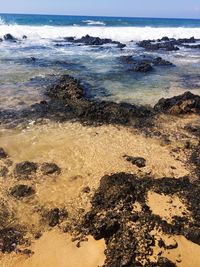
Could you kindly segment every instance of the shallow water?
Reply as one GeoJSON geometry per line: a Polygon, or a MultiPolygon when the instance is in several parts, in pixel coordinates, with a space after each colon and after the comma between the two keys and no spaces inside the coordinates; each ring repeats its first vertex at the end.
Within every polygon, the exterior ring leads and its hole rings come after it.
{"type": "Polygon", "coordinates": [[[166,20],[144,19],[135,20],[119,18],[111,19],[99,18],[99,20],[93,18],[61,17],[57,16],[50,18],[49,17],[29,16],[2,15],[2,21],[0,27],[0,37],[9,32],[21,41],[16,43],[10,42],[0,42],[0,92],[2,97],[0,99],[0,108],[23,108],[42,99],[43,90],[51,80],[51,74],[60,75],[64,73],[73,75],[81,80],[85,85],[87,92],[90,97],[123,102],[152,105],[162,97],[168,97],[189,90],[195,93],[199,94],[200,90],[199,77],[200,57],[200,53],[199,49],[189,49],[181,48],[181,50],[176,52],[168,52],[148,53],[136,46],[137,40],[160,38],[164,36],[179,38],[191,37],[200,38],[200,32],[199,21],[166,20]],[[123,55],[139,55],[142,54],[150,54],[156,56],[160,56],[176,65],[176,67],[156,67],[154,71],[150,73],[144,74],[127,71],[127,67],[118,58],[123,55]],[[64,37],[69,36],[81,37],[87,34],[104,38],[110,38],[127,44],[126,48],[121,50],[112,45],[105,45],[98,47],[94,47],[67,43],[62,41],[64,37]],[[73,19],[83,23],[83,25],[77,26],[72,26],[73,19]],[[27,39],[22,39],[23,34],[27,36],[27,39]],[[130,23],[128,27],[125,22],[130,23]],[[99,24],[95,25],[94,21],[99,24]]]}

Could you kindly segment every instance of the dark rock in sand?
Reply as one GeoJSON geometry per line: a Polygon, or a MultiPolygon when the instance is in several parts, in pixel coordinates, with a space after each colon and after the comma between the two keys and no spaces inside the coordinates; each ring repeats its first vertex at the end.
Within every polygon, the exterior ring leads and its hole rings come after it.
{"type": "Polygon", "coordinates": [[[59,208],[55,208],[51,210],[45,215],[45,216],[47,220],[48,224],[50,227],[54,227],[60,223],[63,219],[68,217],[68,212],[65,210],[60,210],[59,208]]]}
{"type": "Polygon", "coordinates": [[[34,194],[35,192],[35,191],[32,187],[25,185],[18,185],[14,186],[12,189],[11,187],[10,194],[16,198],[23,198],[28,197],[34,194]]]}
{"type": "Polygon", "coordinates": [[[54,227],[58,224],[59,224],[60,216],[60,210],[58,208],[54,208],[56,209],[52,209],[47,215],[47,218],[49,226],[54,227]]]}
{"type": "MultiPolygon", "coordinates": [[[[164,234],[171,235],[182,235],[193,242],[199,244],[200,240],[200,205],[200,187],[191,183],[187,177],[177,179],[173,178],[166,178],[156,179],[148,177],[141,178],[131,174],[123,173],[117,173],[109,176],[105,176],[101,178],[100,185],[93,197],[91,202],[92,206],[91,210],[86,214],[80,227],[80,231],[86,235],[91,234],[97,239],[104,238],[107,246],[105,254],[107,256],[103,267],[122,266],[130,267],[135,266],[142,266],[140,260],[146,260],[148,266],[154,267],[161,266],[177,266],[167,259],[163,258],[158,255],[158,261],[155,263],[150,261],[149,257],[153,252],[152,250],[156,243],[155,236],[149,233],[154,229],[160,229],[164,234]],[[186,203],[188,209],[191,213],[182,217],[174,216],[172,225],[170,224],[157,215],[154,215],[147,204],[147,193],[152,190],[159,194],[171,195],[176,194],[186,203]],[[142,208],[142,211],[134,211],[133,206],[134,202],[139,202],[142,208]]],[[[173,249],[177,247],[177,243],[166,246],[164,242],[160,242],[159,246],[169,249],[173,249]]]]}
{"type": "Polygon", "coordinates": [[[27,39],[27,37],[28,36],[24,35],[23,34],[22,39],[27,39]]]}
{"type": "Polygon", "coordinates": [[[4,35],[4,40],[9,41],[16,42],[17,39],[12,35],[11,34],[8,34],[4,35]]]}
{"type": "Polygon", "coordinates": [[[0,231],[0,251],[2,251],[4,253],[9,253],[13,252],[16,248],[19,243],[20,245],[20,243],[23,238],[23,233],[14,228],[5,228],[1,230],[0,231]]]}
{"type": "Polygon", "coordinates": [[[192,113],[200,113],[200,96],[192,94],[191,92],[185,92],[184,94],[170,98],[166,99],[163,98],[159,100],[159,101],[154,107],[155,110],[159,112],[162,112],[172,114],[174,115],[192,113]]]}
{"type": "Polygon", "coordinates": [[[198,227],[199,228],[195,227],[192,227],[188,229],[185,231],[185,234],[186,238],[199,245],[200,245],[200,228],[198,227]]]}
{"type": "Polygon", "coordinates": [[[4,159],[8,157],[8,155],[4,150],[3,148],[0,148],[0,159],[4,159]]]}
{"type": "Polygon", "coordinates": [[[146,161],[145,159],[141,157],[137,157],[129,156],[125,155],[124,157],[125,157],[127,161],[133,163],[131,164],[138,166],[136,167],[142,168],[146,166],[146,161]]]}
{"type": "Polygon", "coordinates": [[[43,175],[59,174],[60,174],[61,170],[55,163],[43,163],[41,166],[41,171],[43,175]]]}
{"type": "Polygon", "coordinates": [[[82,192],[87,194],[90,193],[91,189],[90,191],[90,187],[87,186],[83,188],[82,191],[82,192]]]}
{"type": "Polygon", "coordinates": [[[196,175],[200,180],[200,141],[194,148],[192,151],[192,153],[189,160],[189,164],[193,164],[195,167],[195,171],[196,175]]]}
{"type": "Polygon", "coordinates": [[[177,265],[169,260],[169,259],[161,257],[160,257],[158,261],[155,266],[156,267],[176,267],[177,265]]]}
{"type": "Polygon", "coordinates": [[[20,178],[29,179],[30,179],[32,175],[36,174],[36,172],[38,168],[38,164],[33,162],[26,161],[21,163],[16,164],[14,172],[16,177],[20,178]]]}

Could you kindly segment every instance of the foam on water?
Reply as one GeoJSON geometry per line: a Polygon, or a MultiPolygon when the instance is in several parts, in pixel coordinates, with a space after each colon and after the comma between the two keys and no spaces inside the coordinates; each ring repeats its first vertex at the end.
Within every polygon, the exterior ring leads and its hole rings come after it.
{"type": "Polygon", "coordinates": [[[89,25],[104,25],[105,27],[106,24],[104,22],[91,20],[84,20],[83,22],[89,25]]]}
{"type": "Polygon", "coordinates": [[[0,25],[4,25],[5,23],[4,19],[1,17],[0,18],[0,25]]]}
{"type": "Polygon", "coordinates": [[[176,28],[168,27],[153,27],[109,27],[101,26],[103,27],[87,26],[42,26],[14,25],[10,25],[0,24],[0,38],[5,34],[10,33],[17,38],[21,38],[23,35],[27,35],[29,39],[33,40],[44,39],[56,39],[69,36],[73,36],[79,38],[88,34],[92,36],[97,36],[101,38],[110,38],[114,40],[124,42],[128,42],[132,40],[137,41],[148,39],[157,39],[166,36],[176,38],[189,38],[193,36],[196,38],[200,38],[200,28],[188,28],[182,27],[176,28]]]}

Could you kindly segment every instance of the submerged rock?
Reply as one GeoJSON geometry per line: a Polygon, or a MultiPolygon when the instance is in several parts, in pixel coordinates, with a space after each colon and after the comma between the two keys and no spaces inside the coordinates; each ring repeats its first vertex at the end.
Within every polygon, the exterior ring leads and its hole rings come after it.
{"type": "Polygon", "coordinates": [[[28,197],[34,194],[35,192],[35,191],[32,187],[25,185],[24,185],[20,184],[22,185],[17,185],[12,188],[11,187],[10,194],[16,198],[21,198],[28,197]]]}
{"type": "Polygon", "coordinates": [[[128,70],[131,70],[137,72],[148,72],[152,70],[153,70],[152,66],[150,66],[152,65],[146,62],[142,62],[138,63],[134,64],[134,66],[128,70]]]}
{"type": "Polygon", "coordinates": [[[3,148],[0,148],[0,159],[4,159],[8,157],[8,155],[3,148]]]}
{"type": "Polygon", "coordinates": [[[131,65],[130,66],[129,70],[139,72],[147,72],[153,70],[153,67],[151,66],[172,66],[174,65],[170,62],[165,60],[160,57],[155,57],[147,55],[140,55],[136,57],[132,56],[124,56],[120,57],[121,61],[129,65],[131,65]]]}
{"type": "Polygon", "coordinates": [[[33,174],[35,174],[38,168],[38,164],[33,162],[32,162],[27,161],[23,162],[16,164],[14,172],[16,177],[27,179],[30,179],[33,174]]]}
{"type": "Polygon", "coordinates": [[[55,174],[60,174],[61,170],[55,163],[43,163],[41,166],[41,171],[43,175],[48,175],[53,174],[57,173],[55,174]]]}
{"type": "Polygon", "coordinates": [[[166,99],[163,98],[159,100],[157,104],[154,107],[154,109],[158,112],[162,112],[172,114],[174,115],[192,113],[200,113],[200,96],[192,94],[191,92],[185,92],[184,94],[170,98],[166,99]]]}

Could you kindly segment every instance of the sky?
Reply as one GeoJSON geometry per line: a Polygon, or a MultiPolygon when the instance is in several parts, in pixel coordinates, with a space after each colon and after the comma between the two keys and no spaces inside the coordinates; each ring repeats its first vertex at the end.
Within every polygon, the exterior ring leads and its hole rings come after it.
{"type": "Polygon", "coordinates": [[[0,13],[15,13],[38,14],[52,14],[75,15],[85,15],[108,16],[117,16],[140,17],[163,17],[172,18],[170,17],[179,18],[200,18],[200,0],[0,0],[0,13]]]}

